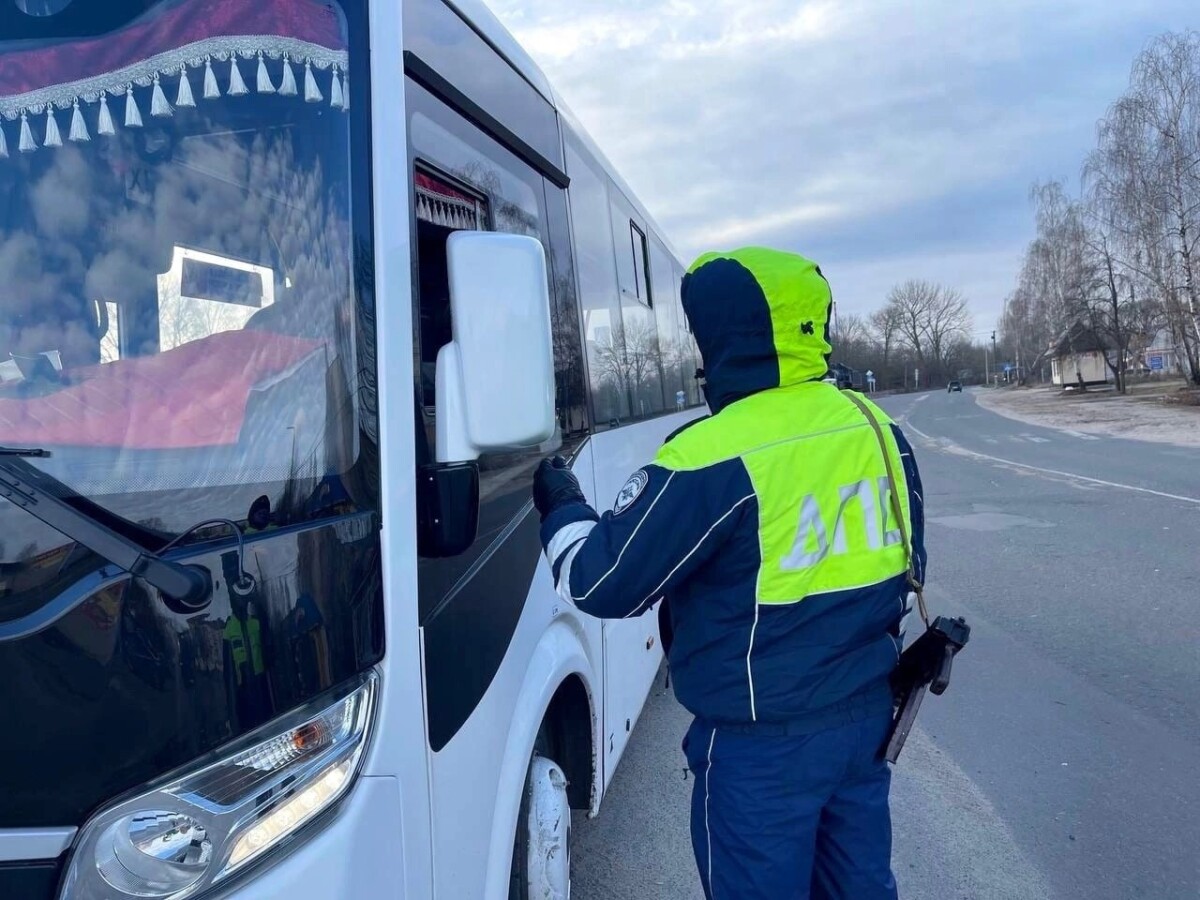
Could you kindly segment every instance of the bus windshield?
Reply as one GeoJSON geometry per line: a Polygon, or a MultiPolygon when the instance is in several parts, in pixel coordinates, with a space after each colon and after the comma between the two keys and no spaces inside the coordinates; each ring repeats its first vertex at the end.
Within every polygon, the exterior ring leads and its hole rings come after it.
{"type": "MultiPolygon", "coordinates": [[[[0,279],[0,445],[49,449],[33,463],[111,513],[166,539],[205,519],[226,518],[264,529],[355,508],[354,490],[347,477],[359,455],[358,376],[350,203],[348,44],[341,10],[321,0],[247,0],[216,5],[200,1],[75,0],[71,3],[9,5],[0,17],[0,279]]],[[[70,540],[2,503],[0,507],[0,607],[53,578],[75,555],[70,540]]]]}

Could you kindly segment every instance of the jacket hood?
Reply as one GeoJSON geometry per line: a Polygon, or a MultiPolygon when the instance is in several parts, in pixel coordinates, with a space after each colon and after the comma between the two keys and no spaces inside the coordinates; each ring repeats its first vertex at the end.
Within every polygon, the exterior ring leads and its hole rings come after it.
{"type": "Polygon", "coordinates": [[[703,360],[706,397],[714,414],[735,401],[764,390],[821,379],[828,373],[831,350],[829,327],[832,298],[830,287],[816,263],[799,255],[758,247],[749,247],[727,252],[706,253],[695,261],[682,281],[682,304],[703,360]]]}

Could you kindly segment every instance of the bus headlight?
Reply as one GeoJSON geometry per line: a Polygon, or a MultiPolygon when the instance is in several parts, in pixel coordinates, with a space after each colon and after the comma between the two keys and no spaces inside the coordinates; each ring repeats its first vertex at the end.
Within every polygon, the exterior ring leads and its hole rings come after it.
{"type": "Polygon", "coordinates": [[[81,830],[60,895],[61,900],[184,900],[239,872],[290,841],[312,820],[337,803],[355,781],[372,725],[378,677],[373,671],[333,701],[295,711],[159,787],[97,813],[81,830]]]}

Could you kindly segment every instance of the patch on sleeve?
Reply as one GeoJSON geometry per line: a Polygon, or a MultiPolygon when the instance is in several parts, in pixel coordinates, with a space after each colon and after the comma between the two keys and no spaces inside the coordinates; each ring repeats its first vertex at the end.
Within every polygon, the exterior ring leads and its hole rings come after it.
{"type": "Polygon", "coordinates": [[[642,469],[634,473],[627,481],[618,494],[613,509],[614,515],[619,515],[631,506],[644,491],[650,481],[646,470],[642,469]]]}

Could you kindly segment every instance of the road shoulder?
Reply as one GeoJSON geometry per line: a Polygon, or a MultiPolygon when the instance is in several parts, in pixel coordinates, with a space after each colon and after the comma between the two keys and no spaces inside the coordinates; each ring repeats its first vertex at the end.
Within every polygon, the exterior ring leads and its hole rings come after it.
{"type": "Polygon", "coordinates": [[[1115,437],[1200,449],[1200,407],[1166,405],[1152,400],[1106,393],[1073,397],[1041,388],[1015,389],[982,390],[973,392],[978,405],[1001,416],[1027,424],[1057,429],[1061,431],[1115,437]]]}

